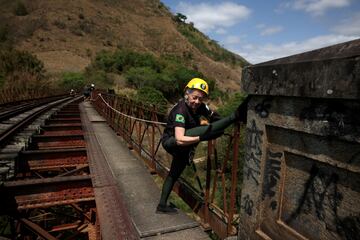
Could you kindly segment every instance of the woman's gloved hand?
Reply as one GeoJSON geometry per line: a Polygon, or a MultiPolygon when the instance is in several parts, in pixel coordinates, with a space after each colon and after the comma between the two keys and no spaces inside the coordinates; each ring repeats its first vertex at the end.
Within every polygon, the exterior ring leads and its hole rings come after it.
{"type": "Polygon", "coordinates": [[[208,125],[209,125],[209,120],[208,119],[204,117],[200,117],[200,124],[201,126],[208,125]]]}

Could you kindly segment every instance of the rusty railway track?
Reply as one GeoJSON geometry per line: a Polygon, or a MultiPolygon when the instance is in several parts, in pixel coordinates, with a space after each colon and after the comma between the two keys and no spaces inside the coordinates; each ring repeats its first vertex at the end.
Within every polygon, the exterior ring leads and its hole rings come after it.
{"type": "Polygon", "coordinates": [[[8,173],[2,175],[2,185],[0,189],[1,200],[0,207],[0,236],[6,237],[10,239],[35,239],[39,238],[48,239],[137,239],[138,237],[124,206],[119,193],[109,176],[107,167],[104,163],[104,157],[96,143],[90,127],[86,125],[87,118],[81,117],[79,107],[80,99],[51,106],[36,113],[27,115],[1,134],[0,164],[2,164],[2,169],[9,168],[8,173]],[[25,146],[19,150],[15,147],[10,147],[20,135],[30,135],[25,146]],[[29,133],[28,128],[38,118],[44,118],[43,115],[47,115],[39,127],[31,127],[37,129],[36,133],[29,133]],[[9,164],[4,167],[5,163],[9,164]],[[47,114],[50,110],[51,114],[47,114]]]}
{"type": "Polygon", "coordinates": [[[0,121],[6,120],[8,118],[16,115],[31,109],[37,106],[52,102],[65,97],[64,95],[60,95],[58,96],[47,97],[36,99],[23,100],[21,101],[13,102],[5,104],[0,104],[0,121]]]}

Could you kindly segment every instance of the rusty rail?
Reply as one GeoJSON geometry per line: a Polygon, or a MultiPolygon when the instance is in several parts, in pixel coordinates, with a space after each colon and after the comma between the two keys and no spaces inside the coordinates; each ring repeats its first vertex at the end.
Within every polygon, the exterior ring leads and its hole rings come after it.
{"type": "MultiPolygon", "coordinates": [[[[235,126],[232,134],[227,134],[219,140],[208,142],[208,153],[206,159],[206,175],[199,178],[193,184],[191,179],[181,178],[175,188],[175,190],[182,199],[200,216],[203,226],[208,229],[212,229],[219,237],[224,238],[237,233],[237,228],[236,219],[240,210],[239,204],[237,201],[237,176],[239,173],[239,153],[238,153],[240,125],[235,124],[235,126]],[[219,142],[227,146],[225,158],[220,159],[218,152],[220,146],[219,142]],[[229,166],[231,163],[231,170],[229,173],[229,166]],[[193,185],[197,183],[198,187],[193,185]],[[217,178],[221,178],[220,182],[217,178]],[[205,186],[204,190],[201,186],[205,186]]],[[[162,122],[165,116],[157,112],[156,107],[145,106],[123,97],[102,93],[95,90],[92,94],[93,103],[98,112],[105,118],[112,129],[127,141],[129,148],[132,148],[145,162],[152,172],[156,173],[163,178],[165,178],[169,169],[170,160],[169,156],[160,146],[160,141],[165,123],[162,122]]]]}
{"type": "Polygon", "coordinates": [[[68,95],[56,95],[58,96],[53,96],[35,99],[31,99],[15,102],[13,102],[5,104],[0,104],[0,121],[2,121],[26,111],[40,105],[48,103],[63,98],[64,98],[68,95]]]}
{"type": "Polygon", "coordinates": [[[27,149],[20,152],[18,156],[8,161],[15,161],[14,177],[5,180],[0,188],[0,214],[11,228],[7,230],[0,229],[3,235],[10,238],[23,239],[34,239],[40,237],[44,239],[101,239],[100,226],[97,215],[98,213],[95,201],[95,193],[89,171],[89,167],[80,116],[78,102],[62,106],[61,110],[52,115],[41,127],[42,131],[35,135],[28,145],[27,149]]]}
{"type": "MultiPolygon", "coordinates": [[[[32,122],[38,117],[45,112],[54,107],[53,101],[54,102],[57,100],[64,99],[61,101],[64,101],[67,99],[63,97],[50,97],[52,98],[43,99],[31,104],[8,111],[6,113],[0,114],[0,119],[1,121],[20,114],[35,108],[39,106],[39,109],[31,113],[24,119],[14,124],[10,127],[1,132],[0,137],[0,146],[4,145],[9,138],[14,135],[14,133],[18,131],[25,126],[30,124],[32,122]]],[[[56,106],[60,103],[55,103],[56,106]]]]}

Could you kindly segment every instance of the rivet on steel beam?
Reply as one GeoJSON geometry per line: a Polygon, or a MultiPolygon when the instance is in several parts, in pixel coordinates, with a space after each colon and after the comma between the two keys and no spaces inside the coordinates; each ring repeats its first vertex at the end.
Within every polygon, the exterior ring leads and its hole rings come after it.
{"type": "Polygon", "coordinates": [[[278,76],[278,74],[276,70],[274,70],[276,69],[272,70],[272,74],[276,77],[278,76]]]}
{"type": "Polygon", "coordinates": [[[327,92],[328,96],[329,95],[333,94],[333,90],[332,89],[328,89],[327,92]]]}

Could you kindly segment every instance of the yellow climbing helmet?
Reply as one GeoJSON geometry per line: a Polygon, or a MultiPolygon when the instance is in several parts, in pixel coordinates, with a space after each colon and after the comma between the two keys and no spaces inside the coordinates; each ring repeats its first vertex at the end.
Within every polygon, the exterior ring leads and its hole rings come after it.
{"type": "Polygon", "coordinates": [[[190,89],[197,89],[203,92],[207,95],[208,95],[209,91],[209,87],[205,80],[204,80],[200,78],[192,78],[188,83],[185,88],[185,90],[190,89]]]}

